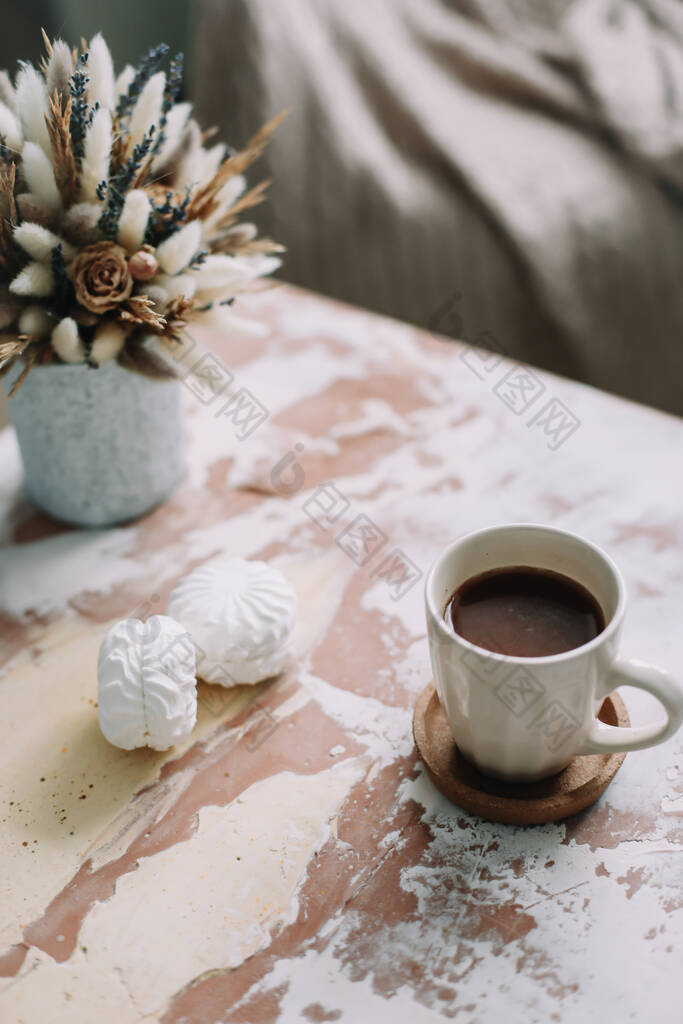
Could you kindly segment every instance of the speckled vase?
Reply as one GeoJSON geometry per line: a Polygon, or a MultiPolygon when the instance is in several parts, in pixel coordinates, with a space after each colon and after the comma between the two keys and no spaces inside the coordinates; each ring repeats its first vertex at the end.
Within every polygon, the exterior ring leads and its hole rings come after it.
{"type": "MultiPolygon", "coordinates": [[[[37,504],[52,516],[79,526],[104,527],[131,520],[150,511],[172,495],[183,475],[180,383],[175,380],[154,380],[125,369],[113,362],[93,370],[83,364],[34,367],[14,396],[8,399],[9,414],[17,434],[24,466],[28,490],[37,504]]],[[[4,379],[7,394],[20,371],[18,366],[4,379]]]]}

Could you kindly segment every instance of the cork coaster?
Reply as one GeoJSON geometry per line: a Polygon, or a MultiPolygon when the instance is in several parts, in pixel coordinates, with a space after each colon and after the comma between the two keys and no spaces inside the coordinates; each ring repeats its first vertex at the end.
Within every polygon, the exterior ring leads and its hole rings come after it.
{"type": "MultiPolygon", "coordinates": [[[[413,732],[419,755],[436,787],[455,804],[469,812],[491,821],[521,825],[540,824],[564,819],[593,804],[606,789],[625,759],[625,753],[587,755],[575,758],[559,775],[534,783],[505,783],[483,775],[458,752],[446,716],[431,682],[417,699],[413,719],[413,732]]],[[[625,727],[631,725],[625,705],[616,692],[605,698],[598,717],[604,724],[625,727]]]]}

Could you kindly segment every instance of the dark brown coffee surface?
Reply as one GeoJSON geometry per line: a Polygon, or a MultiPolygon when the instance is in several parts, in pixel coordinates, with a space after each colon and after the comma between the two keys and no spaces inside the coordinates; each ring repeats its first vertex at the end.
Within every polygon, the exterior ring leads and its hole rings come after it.
{"type": "Polygon", "coordinates": [[[494,570],[469,579],[454,592],[446,607],[445,616],[459,635],[478,646],[493,652],[518,657],[544,657],[572,650],[589,642],[604,629],[604,618],[598,602],[584,587],[568,577],[548,570],[520,566],[494,570]]]}

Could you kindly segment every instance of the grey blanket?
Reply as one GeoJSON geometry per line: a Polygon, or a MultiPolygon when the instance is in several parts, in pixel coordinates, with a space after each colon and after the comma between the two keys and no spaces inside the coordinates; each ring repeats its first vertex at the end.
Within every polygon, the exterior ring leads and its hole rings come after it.
{"type": "Polygon", "coordinates": [[[198,0],[194,93],[202,115],[240,143],[264,119],[285,106],[293,110],[268,153],[266,173],[275,179],[265,225],[290,248],[284,275],[292,281],[504,351],[511,356],[683,413],[683,291],[679,285],[683,266],[683,8],[679,0],[284,0],[198,0]]]}

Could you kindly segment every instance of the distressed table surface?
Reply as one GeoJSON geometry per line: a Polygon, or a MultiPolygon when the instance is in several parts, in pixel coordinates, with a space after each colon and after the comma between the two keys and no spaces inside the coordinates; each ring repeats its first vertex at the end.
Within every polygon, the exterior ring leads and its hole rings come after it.
{"type": "MultiPolygon", "coordinates": [[[[680,825],[683,808],[681,740],[630,757],[598,805],[563,824],[521,829],[485,823],[451,807],[432,786],[415,755],[411,735],[411,707],[430,676],[419,578],[442,546],[465,531],[497,522],[535,520],[578,530],[604,546],[622,567],[631,594],[622,650],[680,672],[683,666],[683,516],[680,491],[683,427],[675,418],[433,338],[417,330],[287,288],[276,288],[248,301],[273,329],[262,342],[215,340],[202,368],[215,385],[185,382],[188,441],[186,480],[174,500],[143,521],[104,532],[82,532],[58,526],[37,513],[24,494],[16,443],[9,429],[0,434],[0,696],[0,1022],[38,1022],[313,1022],[436,1024],[438,1020],[489,1021],[679,1020],[682,934],[680,825]],[[115,750],[98,732],[95,655],[112,620],[162,611],[169,590],[186,570],[224,551],[273,560],[299,590],[301,617],[296,663],[285,676],[256,688],[199,687],[200,719],[190,742],[167,753],[115,750]]],[[[652,715],[650,697],[628,690],[625,697],[634,722],[652,715]]]]}

